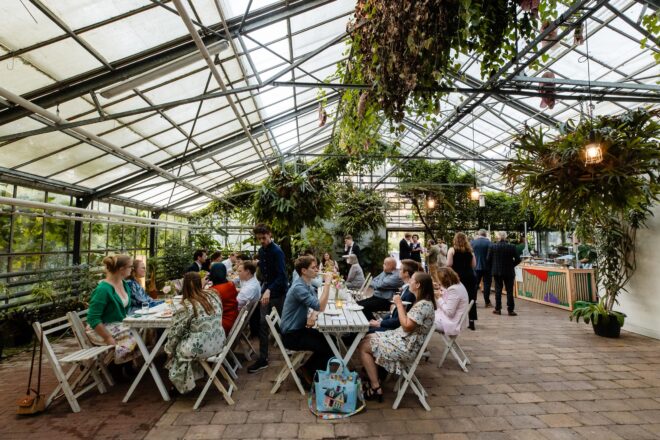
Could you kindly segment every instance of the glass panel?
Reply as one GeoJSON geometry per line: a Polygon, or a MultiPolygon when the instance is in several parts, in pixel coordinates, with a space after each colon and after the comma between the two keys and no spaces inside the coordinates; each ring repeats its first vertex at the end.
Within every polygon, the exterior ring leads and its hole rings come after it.
{"type": "Polygon", "coordinates": [[[41,248],[43,233],[43,218],[39,217],[32,217],[19,215],[14,218],[14,232],[12,244],[12,250],[17,253],[28,252],[40,252],[41,248]]]}
{"type": "Polygon", "coordinates": [[[2,213],[4,214],[0,214],[0,252],[9,252],[9,246],[8,248],[9,243],[11,220],[11,215],[6,214],[2,213]]]}
{"type": "Polygon", "coordinates": [[[108,225],[100,223],[92,223],[91,240],[91,249],[107,249],[107,227],[108,225]]]}
{"type": "Polygon", "coordinates": [[[35,255],[29,256],[11,257],[11,272],[21,272],[32,271],[40,269],[40,257],[35,255]]]}
{"type": "Polygon", "coordinates": [[[107,226],[109,227],[108,241],[108,249],[120,251],[124,249],[123,242],[123,228],[121,225],[111,224],[107,226]]]}
{"type": "Polygon", "coordinates": [[[54,219],[45,218],[44,251],[67,251],[67,241],[68,227],[71,222],[66,220],[54,219]]]}

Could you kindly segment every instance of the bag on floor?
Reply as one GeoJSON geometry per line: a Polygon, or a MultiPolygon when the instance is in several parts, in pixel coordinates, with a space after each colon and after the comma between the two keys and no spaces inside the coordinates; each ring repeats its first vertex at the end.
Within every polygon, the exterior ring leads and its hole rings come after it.
{"type": "Polygon", "coordinates": [[[316,405],[316,410],[321,413],[330,413],[351,414],[355,413],[358,400],[363,400],[361,394],[361,381],[358,374],[349,370],[341,359],[333,357],[328,361],[326,370],[317,370],[314,379],[314,390],[316,405]],[[334,365],[336,368],[330,368],[334,365]]]}
{"type": "Polygon", "coordinates": [[[32,358],[26,395],[18,400],[16,413],[20,415],[27,415],[36,414],[45,411],[45,407],[46,399],[45,395],[40,393],[41,375],[43,340],[44,336],[42,335],[39,351],[39,358],[37,380],[37,390],[31,388],[34,363],[35,363],[36,344],[36,340],[35,340],[32,353],[32,358]]]}

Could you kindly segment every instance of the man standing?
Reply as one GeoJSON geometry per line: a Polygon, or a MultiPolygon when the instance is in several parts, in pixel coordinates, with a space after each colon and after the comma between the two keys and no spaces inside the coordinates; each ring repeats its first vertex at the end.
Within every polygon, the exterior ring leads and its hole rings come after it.
{"type": "Polygon", "coordinates": [[[359,262],[360,256],[360,248],[353,240],[352,235],[345,235],[344,240],[345,244],[343,257],[347,258],[348,255],[356,255],[359,262]]]}
{"type": "Polygon", "coordinates": [[[260,339],[260,350],[259,357],[248,369],[248,373],[253,373],[268,367],[269,330],[265,318],[271,311],[274,306],[282,317],[282,309],[288,285],[287,275],[285,269],[285,257],[281,248],[272,241],[272,233],[269,226],[265,224],[257,224],[254,229],[255,236],[261,247],[258,252],[259,268],[262,278],[259,339],[260,339]]]}
{"type": "Polygon", "coordinates": [[[205,250],[199,249],[194,252],[193,257],[194,261],[190,267],[185,272],[199,272],[202,268],[207,259],[207,254],[205,250]]]}
{"type": "Polygon", "coordinates": [[[477,287],[478,287],[483,279],[483,291],[482,291],[485,304],[485,308],[491,307],[490,294],[492,279],[490,268],[487,263],[488,252],[491,245],[490,241],[487,237],[487,233],[485,229],[480,229],[477,234],[477,236],[471,243],[476,259],[476,267],[475,267],[477,287]]]}
{"type": "Polygon", "coordinates": [[[411,243],[412,233],[405,233],[404,237],[399,243],[399,261],[402,261],[406,259],[411,259],[411,243]]]}
{"type": "Polygon", "coordinates": [[[383,271],[373,279],[370,286],[373,290],[372,296],[358,302],[358,304],[364,307],[363,312],[368,320],[374,319],[373,313],[379,311],[388,311],[391,305],[391,300],[393,296],[403,283],[396,269],[396,259],[389,257],[384,259],[383,267],[383,271]]]}
{"type": "Polygon", "coordinates": [[[506,233],[502,231],[496,233],[498,242],[490,246],[487,256],[487,267],[491,267],[491,273],[495,279],[496,299],[494,314],[501,315],[501,310],[502,304],[501,299],[503,284],[506,288],[507,294],[507,307],[509,316],[518,316],[514,309],[513,287],[515,276],[515,266],[520,263],[520,259],[516,254],[515,246],[506,242],[506,233]]]}

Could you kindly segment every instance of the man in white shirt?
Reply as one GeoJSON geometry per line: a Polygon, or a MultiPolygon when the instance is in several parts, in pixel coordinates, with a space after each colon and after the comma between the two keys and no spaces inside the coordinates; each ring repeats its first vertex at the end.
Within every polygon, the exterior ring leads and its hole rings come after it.
{"type": "Polygon", "coordinates": [[[237,262],[236,258],[236,254],[237,253],[233,252],[228,256],[228,258],[221,262],[226,265],[227,271],[227,273],[233,271],[233,265],[237,262]]]}
{"type": "Polygon", "coordinates": [[[261,287],[258,281],[254,275],[256,271],[256,266],[253,262],[248,260],[240,263],[237,267],[237,273],[239,277],[241,286],[240,291],[237,297],[239,311],[244,306],[260,299],[261,295],[261,287]]]}

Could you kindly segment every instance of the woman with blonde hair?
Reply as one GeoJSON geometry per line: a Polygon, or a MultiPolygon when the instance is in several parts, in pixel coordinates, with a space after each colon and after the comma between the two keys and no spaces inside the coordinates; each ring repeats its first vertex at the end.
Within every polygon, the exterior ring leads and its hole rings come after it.
{"type": "Polygon", "coordinates": [[[152,298],[146,293],[139,280],[145,278],[146,274],[146,266],[143,260],[135,259],[132,265],[132,270],[126,281],[131,291],[131,301],[129,313],[133,313],[133,312],[141,309],[143,303],[148,303],[150,308],[163,302],[152,298]]]}
{"type": "Polygon", "coordinates": [[[116,364],[128,362],[136,356],[135,350],[137,346],[135,339],[130,334],[130,329],[122,323],[128,312],[131,301],[131,289],[125,280],[130,274],[132,270],[132,258],[127,255],[106,256],[103,260],[105,268],[105,279],[101,281],[91,294],[89,304],[87,319],[87,333],[91,341],[96,345],[110,345],[115,346],[115,355],[114,360],[116,364]]]}
{"type": "Polygon", "coordinates": [[[183,310],[175,315],[174,322],[164,349],[169,356],[166,366],[169,370],[169,378],[177,390],[182,394],[195,389],[195,379],[202,377],[203,371],[196,359],[205,359],[221,352],[225,341],[225,332],[222,326],[222,303],[215,291],[202,289],[202,281],[198,272],[189,272],[184,275],[182,290],[182,300],[183,310]]]}
{"type": "MultiPolygon", "coordinates": [[[[466,235],[461,232],[457,232],[454,237],[453,242],[453,246],[448,250],[447,257],[447,267],[451,267],[458,275],[461,283],[465,286],[470,300],[476,300],[477,289],[476,280],[476,274],[474,270],[476,266],[476,258],[466,235]]],[[[469,315],[469,323],[468,327],[472,330],[475,330],[475,322],[477,319],[477,310],[474,305],[470,310],[469,315]]]]}

